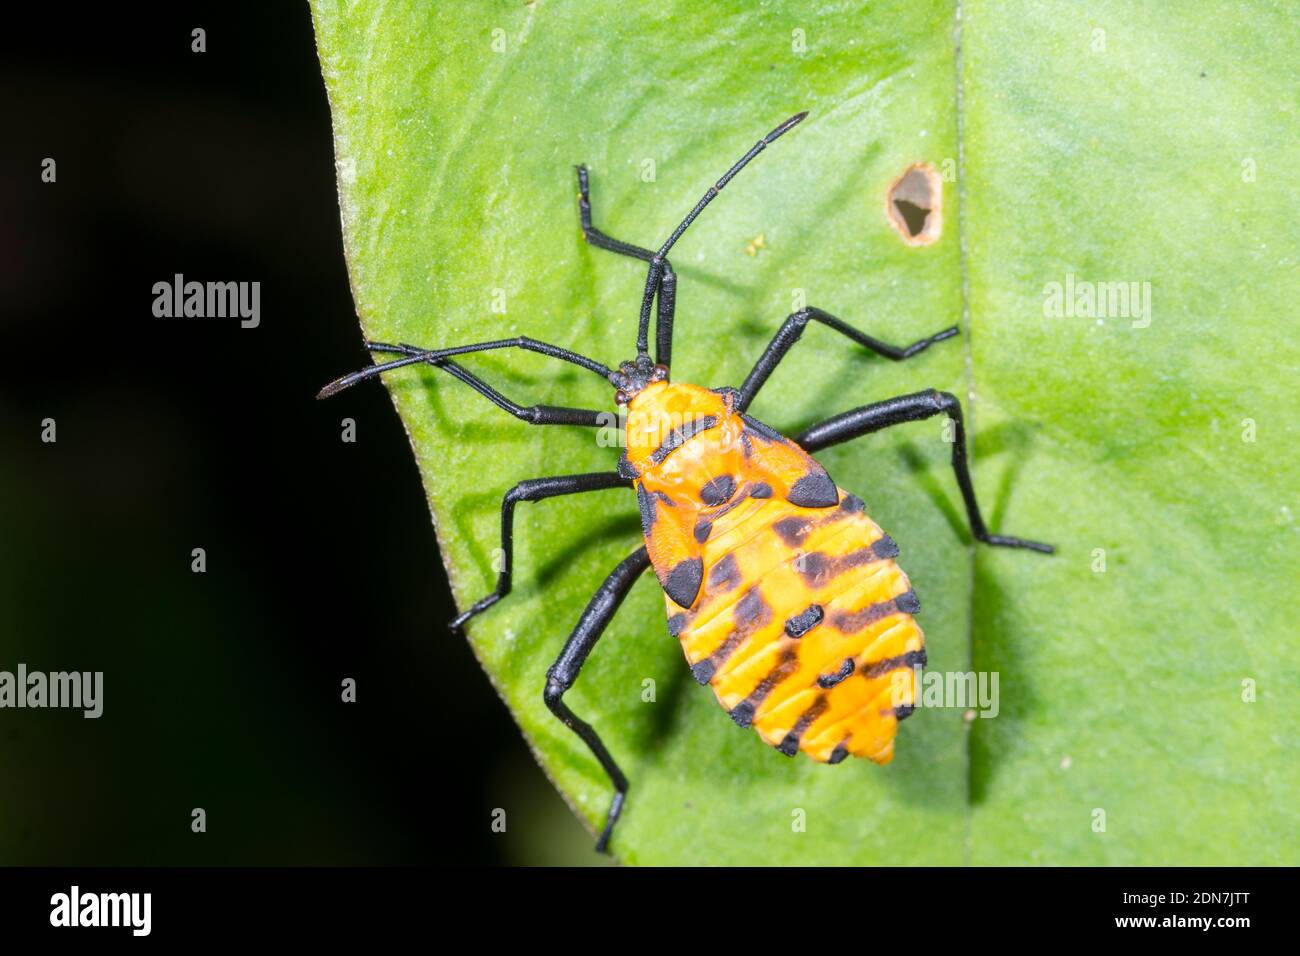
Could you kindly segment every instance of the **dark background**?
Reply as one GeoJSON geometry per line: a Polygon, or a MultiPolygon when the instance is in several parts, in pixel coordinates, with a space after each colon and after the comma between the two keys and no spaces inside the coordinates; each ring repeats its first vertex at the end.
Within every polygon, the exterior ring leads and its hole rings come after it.
{"type": "Polygon", "coordinates": [[[324,382],[367,363],[351,299],[341,241],[328,110],[305,1],[196,5],[161,13],[50,10],[4,32],[0,88],[0,343],[0,669],[104,671],[104,716],[90,721],[69,710],[0,710],[0,864],[275,864],[588,862],[588,838],[545,780],[463,639],[451,636],[443,623],[454,614],[423,493],[405,435],[382,387],[361,388],[325,404],[313,399],[324,382]],[[236,319],[157,319],[151,286],[176,274],[200,281],[261,281],[261,325],[243,330],[236,319]],[[207,834],[190,832],[194,807],[207,810],[207,834]],[[194,547],[207,549],[207,573],[190,572],[194,547]],[[356,419],[358,442],[341,441],[341,418],[356,419]],[[41,443],[41,420],[56,419],[57,443],[41,443]],[[190,52],[194,27],[206,29],[207,53],[190,52]],[[345,677],[358,681],[356,704],[339,699],[345,677]],[[508,810],[505,835],[489,828],[496,807],[508,810]],[[57,162],[57,182],[40,181],[45,157],[57,162]]]}

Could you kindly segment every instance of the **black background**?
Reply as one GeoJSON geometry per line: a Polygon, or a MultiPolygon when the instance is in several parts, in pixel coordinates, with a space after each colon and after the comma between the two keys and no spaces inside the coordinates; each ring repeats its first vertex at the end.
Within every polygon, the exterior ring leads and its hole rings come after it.
{"type": "Polygon", "coordinates": [[[324,382],[367,363],[350,294],[340,232],[329,116],[306,3],[190,4],[171,12],[49,8],[4,31],[0,111],[5,129],[0,172],[0,459],[0,669],[104,671],[104,717],[87,721],[74,711],[0,710],[0,864],[347,864],[587,861],[592,844],[532,762],[522,738],[465,644],[444,628],[453,611],[424,496],[405,435],[383,388],[356,389],[344,404],[313,400],[324,382]],[[152,285],[178,273],[199,281],[260,281],[262,324],[245,330],[236,319],[156,319],[152,285]],[[530,838],[490,831],[495,807],[534,823],[530,838]],[[208,833],[190,832],[194,807],[207,810],[208,833]],[[207,573],[191,573],[191,549],[206,549],[207,573]],[[358,703],[340,702],[345,677],[357,679],[358,703]],[[340,440],[344,416],[357,420],[357,443],[340,440]],[[44,418],[56,419],[57,443],[40,442],[44,418]],[[191,52],[193,28],[206,29],[207,52],[191,52]],[[57,182],[40,181],[45,157],[57,162],[57,182]]]}

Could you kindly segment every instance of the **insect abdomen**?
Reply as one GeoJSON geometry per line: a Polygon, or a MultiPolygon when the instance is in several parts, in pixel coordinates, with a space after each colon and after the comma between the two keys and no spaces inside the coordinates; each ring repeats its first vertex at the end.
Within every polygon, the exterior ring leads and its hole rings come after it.
{"type": "Polygon", "coordinates": [[[914,665],[925,663],[924,636],[912,616],[920,608],[907,577],[893,559],[899,549],[865,513],[861,500],[840,490],[840,504],[829,508],[801,508],[779,498],[750,499],[717,524],[703,547],[704,580],[697,600],[687,612],[668,600],[669,628],[678,636],[697,681],[711,685],[721,704],[741,726],[753,726],[764,740],[792,757],[799,749],[818,761],[837,762],[850,754],[886,764],[892,757],[897,721],[910,714],[915,698],[914,665]]]}

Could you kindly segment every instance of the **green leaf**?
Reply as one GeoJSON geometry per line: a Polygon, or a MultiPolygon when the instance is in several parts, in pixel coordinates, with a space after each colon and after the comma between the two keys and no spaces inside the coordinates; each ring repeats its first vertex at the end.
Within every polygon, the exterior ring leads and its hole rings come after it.
{"type": "MultiPolygon", "coordinates": [[[[1156,4],[904,0],[809,5],[522,3],[440,14],[423,2],[312,2],[333,117],[346,255],[365,336],[437,347],[524,333],[614,363],[632,356],[644,267],[581,242],[573,164],[589,165],[596,225],[621,240],[657,246],[716,178],[765,131],[799,109],[811,116],[734,180],[673,250],[680,281],[674,379],[737,385],[784,317],[804,298],[877,337],[901,344],[959,322],[964,336],[897,365],[862,353],[825,328],[810,328],[754,405],[752,413],[788,433],[852,406],[933,386],[970,399],[977,487],[993,530],[1055,541],[1057,556],[972,547],[939,420],[912,424],[825,453],[824,463],[895,539],[922,603],[932,676],[974,670],[998,674],[998,716],[966,720],[963,707],[923,708],[901,728],[894,763],[790,761],[735,725],[689,676],[652,575],[638,583],[565,701],[598,728],[633,783],[612,849],[628,863],[1297,863],[1297,815],[1296,449],[1294,316],[1300,194],[1295,182],[1297,22],[1281,5],[1223,0],[1169,16],[1156,4]],[[907,245],[885,216],[889,186],[913,162],[931,162],[945,179],[942,235],[930,245],[907,245]],[[1137,283],[1130,309],[1052,316],[1051,283],[1137,283]]],[[[514,594],[471,625],[474,649],[556,785],[592,828],[603,822],[612,788],[587,749],[543,707],[544,676],[595,586],[640,540],[632,494],[616,490],[519,506],[514,594]]],[[[611,469],[618,455],[585,428],[524,426],[441,372],[408,369],[385,376],[414,448],[457,601],[463,607],[492,588],[501,494],[525,477],[611,469]]],[[[612,409],[612,391],[586,372],[529,354],[488,354],[464,362],[516,401],[612,409]]]]}

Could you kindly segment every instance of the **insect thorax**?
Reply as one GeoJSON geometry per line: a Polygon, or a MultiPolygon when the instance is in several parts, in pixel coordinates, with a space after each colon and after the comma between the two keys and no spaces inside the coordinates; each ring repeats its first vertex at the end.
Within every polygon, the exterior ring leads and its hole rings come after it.
{"type": "Polygon", "coordinates": [[[712,447],[731,444],[731,440],[738,440],[739,417],[733,413],[735,395],[729,390],[716,391],[690,384],[659,382],[650,385],[634,396],[628,406],[625,437],[627,463],[641,476],[674,471],[674,458],[696,457],[677,454],[688,444],[699,445],[691,440],[708,432],[711,440],[704,443],[712,447]]]}

